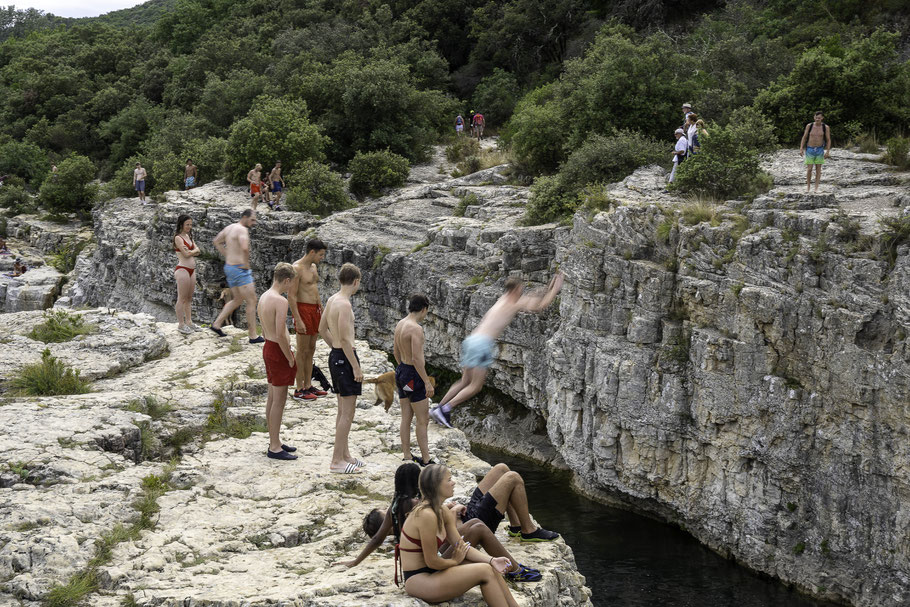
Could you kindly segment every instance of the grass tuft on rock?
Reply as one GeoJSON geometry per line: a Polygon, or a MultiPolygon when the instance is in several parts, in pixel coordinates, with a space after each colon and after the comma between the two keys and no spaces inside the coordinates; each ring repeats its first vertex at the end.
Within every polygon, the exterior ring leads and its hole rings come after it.
{"type": "Polygon", "coordinates": [[[216,393],[216,397],[212,404],[213,411],[208,417],[205,429],[209,432],[224,435],[235,438],[247,438],[254,432],[266,432],[267,428],[264,419],[253,415],[243,415],[235,416],[229,410],[232,399],[229,394],[220,391],[216,393]]]}
{"type": "Polygon", "coordinates": [[[47,343],[60,343],[69,341],[80,335],[87,335],[97,331],[97,326],[85,322],[81,315],[70,314],[62,309],[44,311],[44,322],[35,326],[27,335],[31,339],[47,343]]]}
{"type": "Polygon", "coordinates": [[[169,404],[159,402],[155,396],[147,395],[141,398],[135,399],[129,402],[127,406],[128,410],[145,414],[155,420],[161,419],[173,409],[169,404]]]}
{"type": "Polygon", "coordinates": [[[71,368],[61,361],[51,355],[50,350],[45,348],[42,354],[42,362],[26,365],[21,369],[19,375],[11,380],[9,385],[15,395],[24,396],[51,396],[60,395],[83,394],[90,391],[90,382],[80,377],[80,372],[71,368]]]}

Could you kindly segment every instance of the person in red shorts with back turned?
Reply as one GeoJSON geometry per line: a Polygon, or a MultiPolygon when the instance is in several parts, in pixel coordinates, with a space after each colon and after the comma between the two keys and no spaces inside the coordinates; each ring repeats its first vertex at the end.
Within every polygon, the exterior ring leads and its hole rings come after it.
{"type": "Polygon", "coordinates": [[[284,296],[288,291],[297,274],[291,263],[280,262],[274,269],[272,286],[260,298],[258,304],[259,318],[265,340],[263,353],[268,385],[268,395],[266,409],[266,417],[269,435],[268,457],[281,460],[295,460],[298,456],[291,454],[297,449],[281,443],[279,436],[283,413],[287,397],[287,387],[295,384],[297,371],[294,353],[291,349],[286,322],[288,310],[288,303],[284,296]]]}

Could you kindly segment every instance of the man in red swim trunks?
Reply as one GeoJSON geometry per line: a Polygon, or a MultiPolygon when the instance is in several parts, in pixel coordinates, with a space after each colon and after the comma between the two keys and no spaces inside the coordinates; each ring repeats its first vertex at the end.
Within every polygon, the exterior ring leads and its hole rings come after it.
{"type": "Polygon", "coordinates": [[[266,408],[266,417],[269,434],[268,458],[283,460],[295,460],[298,456],[291,454],[297,449],[281,443],[279,435],[287,394],[287,387],[294,384],[297,372],[294,354],[290,347],[286,323],[288,303],[283,295],[287,293],[297,273],[291,264],[280,262],[274,269],[272,286],[260,298],[258,304],[259,318],[265,340],[263,355],[267,375],[268,393],[266,408]]]}
{"type": "Polygon", "coordinates": [[[323,241],[315,238],[306,243],[304,256],[293,264],[297,276],[292,283],[288,295],[295,326],[297,349],[297,367],[296,389],[292,398],[299,400],[314,400],[319,396],[323,396],[328,393],[318,389],[312,385],[313,360],[322,312],[322,307],[318,287],[319,278],[317,264],[323,261],[327,248],[323,241]]]}
{"type": "Polygon", "coordinates": [[[261,176],[262,164],[257,163],[254,168],[249,171],[247,176],[247,180],[249,184],[250,194],[252,201],[252,209],[256,210],[260,199],[261,191],[261,176]]]}

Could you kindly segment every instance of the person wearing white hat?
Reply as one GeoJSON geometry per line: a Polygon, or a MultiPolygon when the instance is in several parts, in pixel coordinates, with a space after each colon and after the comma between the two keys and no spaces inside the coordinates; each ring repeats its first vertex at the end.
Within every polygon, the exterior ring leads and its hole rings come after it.
{"type": "Polygon", "coordinates": [[[685,131],[686,127],[686,123],[688,122],[689,116],[693,113],[691,104],[687,102],[682,105],[682,109],[684,113],[684,120],[683,124],[681,128],[685,131]]]}
{"type": "Polygon", "coordinates": [[[688,143],[682,128],[675,130],[676,143],[673,158],[673,167],[667,183],[671,183],[675,180],[675,175],[678,165],[685,160],[688,148],[688,143]]]}

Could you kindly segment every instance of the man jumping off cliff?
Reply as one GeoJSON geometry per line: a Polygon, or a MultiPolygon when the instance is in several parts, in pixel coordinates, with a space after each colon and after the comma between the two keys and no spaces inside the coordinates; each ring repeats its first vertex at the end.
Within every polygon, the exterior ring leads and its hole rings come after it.
{"type": "Polygon", "coordinates": [[[519,312],[525,311],[539,313],[549,306],[561,289],[564,279],[563,273],[559,272],[551,279],[546,293],[525,295],[522,282],[514,278],[508,279],[504,286],[504,293],[487,312],[472,333],[462,342],[461,363],[464,374],[446,393],[439,406],[431,410],[430,415],[436,422],[446,427],[452,428],[450,417],[452,409],[477,394],[483,387],[489,366],[493,363],[493,352],[496,340],[519,312]]]}

